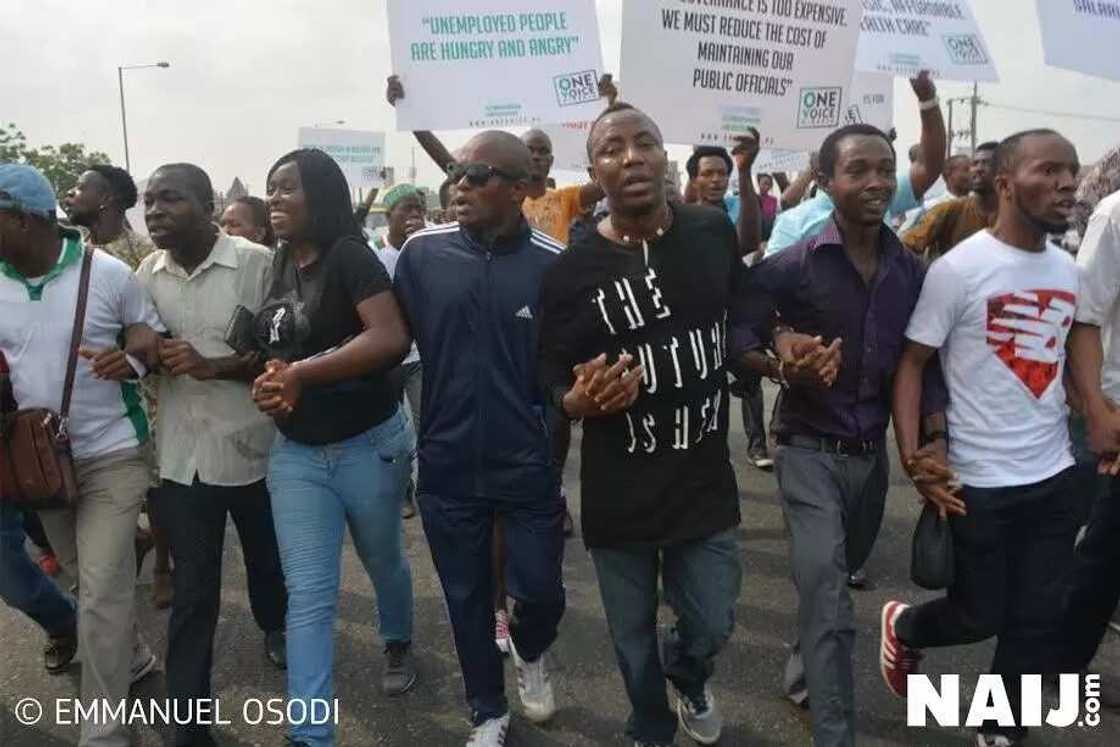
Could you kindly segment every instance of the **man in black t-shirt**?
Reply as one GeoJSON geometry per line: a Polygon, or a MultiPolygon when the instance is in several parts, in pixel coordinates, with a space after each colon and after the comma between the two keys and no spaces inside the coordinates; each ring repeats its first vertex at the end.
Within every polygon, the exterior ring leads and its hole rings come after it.
{"type": "Polygon", "coordinates": [[[740,521],[736,481],[728,453],[727,384],[724,365],[725,322],[746,270],[740,260],[735,229],[724,216],[703,206],[668,206],[665,194],[666,155],[659,129],[645,114],[627,105],[611,106],[591,127],[588,146],[594,177],[606,193],[610,211],[595,233],[569,248],[546,274],[542,288],[541,373],[555,403],[570,419],[584,418],[582,453],[583,534],[595,562],[603,603],[632,709],[627,733],[641,744],[671,744],[679,719],[688,735],[706,745],[719,740],[721,721],[708,683],[717,653],[729,639],[742,574],[734,531],[740,521]],[[679,618],[657,650],[658,567],[667,600],[679,618]],[[680,695],[676,714],[670,709],[665,686],[667,676],[680,695]]]}

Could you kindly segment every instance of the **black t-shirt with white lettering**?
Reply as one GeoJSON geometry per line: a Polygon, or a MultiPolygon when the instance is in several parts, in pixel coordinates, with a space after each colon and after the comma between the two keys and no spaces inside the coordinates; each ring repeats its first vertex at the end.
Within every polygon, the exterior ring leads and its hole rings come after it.
{"type": "Polygon", "coordinates": [[[741,287],[746,268],[738,257],[736,233],[725,215],[710,208],[686,205],[674,208],[674,222],[662,237],[650,242],[648,268],[641,249],[616,245],[596,232],[568,248],[545,276],[542,290],[541,369],[544,385],[554,392],[572,385],[572,367],[605,352],[612,362],[625,351],[646,367],[639,397],[627,412],[583,421],[581,492],[584,538],[590,548],[632,543],[667,544],[704,538],[737,525],[740,519],[736,481],[728,452],[728,394],[724,360],[727,310],[741,287]]]}
{"type": "MultiPolygon", "coordinates": [[[[375,254],[359,237],[341,238],[308,267],[298,268],[289,247],[278,248],[273,262],[271,286],[266,300],[256,317],[255,336],[271,357],[294,361],[322,354],[339,347],[365,329],[356,308],[361,302],[392,288],[392,283],[384,267],[375,254]]],[[[392,416],[398,403],[382,370],[361,377],[324,386],[305,388],[294,413],[278,422],[279,431],[293,440],[312,445],[335,443],[356,436],[392,416]]]]}

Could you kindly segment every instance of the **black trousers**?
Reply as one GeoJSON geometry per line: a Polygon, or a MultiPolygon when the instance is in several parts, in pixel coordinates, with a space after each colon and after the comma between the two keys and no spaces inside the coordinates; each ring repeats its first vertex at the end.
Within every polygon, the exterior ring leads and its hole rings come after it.
{"type": "Polygon", "coordinates": [[[1120,479],[1111,478],[1108,490],[1098,492],[1093,503],[1084,536],[1075,551],[1074,569],[1063,609],[1062,639],[1066,652],[1061,672],[1078,672],[1089,665],[1107,629],[1107,625],[1120,600],[1120,479]]]}
{"type": "MultiPolygon", "coordinates": [[[[1018,721],[1020,704],[1020,674],[1045,674],[1060,671],[1061,653],[1056,642],[1062,615],[1062,603],[1074,558],[1073,544],[1079,523],[1076,497],[1072,493],[1074,467],[1036,484],[1001,488],[962,488],[968,515],[951,517],[955,571],[955,579],[946,596],[905,610],[897,620],[897,631],[903,643],[916,648],[950,646],[977,643],[993,636],[999,638],[990,673],[1000,675],[1018,721]]],[[[1008,732],[985,726],[984,733],[1008,732]]],[[[1011,732],[1013,737],[1025,731],[1019,727],[1011,732]]]]}
{"type": "MultiPolygon", "coordinates": [[[[174,569],[172,580],[174,593],[168,633],[166,671],[168,696],[173,699],[210,698],[213,642],[219,616],[223,547],[227,514],[231,515],[240,538],[247,575],[250,604],[256,624],[265,632],[284,630],[287,595],[280,563],[268,491],[264,480],[247,486],[227,487],[204,484],[197,480],[189,486],[165,480],[156,496],[154,506],[160,526],[164,528],[168,537],[174,569]]],[[[178,727],[176,745],[212,744],[205,728],[178,727]]],[[[186,713],[185,703],[180,711],[186,713]]]]}

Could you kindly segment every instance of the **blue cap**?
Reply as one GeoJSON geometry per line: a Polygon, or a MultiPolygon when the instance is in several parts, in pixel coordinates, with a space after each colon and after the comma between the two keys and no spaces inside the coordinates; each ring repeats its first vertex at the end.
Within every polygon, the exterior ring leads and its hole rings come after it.
{"type": "Polygon", "coordinates": [[[52,186],[38,169],[28,165],[10,164],[0,164],[0,209],[11,210],[46,218],[55,218],[57,209],[57,202],[52,186]]]}

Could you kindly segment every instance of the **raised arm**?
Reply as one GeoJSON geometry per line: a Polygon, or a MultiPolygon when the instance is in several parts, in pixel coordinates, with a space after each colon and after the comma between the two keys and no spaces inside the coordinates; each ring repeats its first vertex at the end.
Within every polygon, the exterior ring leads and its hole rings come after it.
{"type": "Polygon", "coordinates": [[[796,177],[782,189],[781,198],[781,209],[791,209],[801,203],[815,177],[817,169],[817,153],[813,152],[810,157],[810,167],[798,173],[796,177]]]}
{"type": "Polygon", "coordinates": [[[752,135],[738,138],[738,144],[731,152],[737,168],[740,191],[739,211],[736,224],[740,257],[746,257],[761,251],[761,208],[751,175],[751,170],[759,151],[760,136],[756,129],[751,128],[752,135]]]}
{"type": "Polygon", "coordinates": [[[921,120],[920,158],[911,166],[910,175],[914,198],[920,202],[926,192],[942,174],[946,156],[946,130],[935,86],[927,71],[922,71],[917,78],[911,79],[911,85],[918,100],[921,120]]]}
{"type": "MultiPolygon", "coordinates": [[[[430,131],[414,131],[413,135],[430,158],[435,162],[442,172],[446,174],[449,168],[455,161],[453,156],[438,138],[430,131]]],[[[394,106],[398,100],[405,97],[403,85],[398,76],[392,75],[388,77],[386,97],[389,103],[394,106]]]]}

